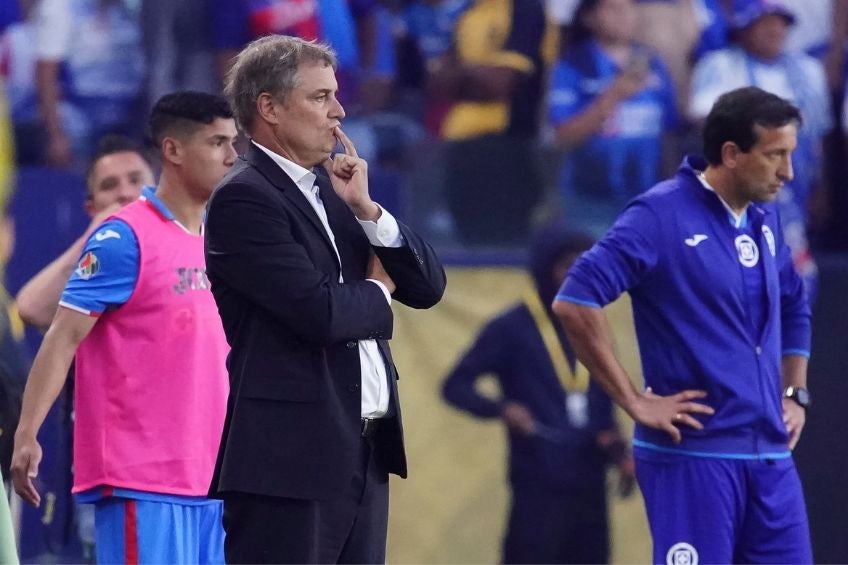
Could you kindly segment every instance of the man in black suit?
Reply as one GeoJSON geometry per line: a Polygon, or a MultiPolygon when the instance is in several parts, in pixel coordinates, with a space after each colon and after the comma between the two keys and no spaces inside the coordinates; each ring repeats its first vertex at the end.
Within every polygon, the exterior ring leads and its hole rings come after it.
{"type": "Polygon", "coordinates": [[[206,237],[207,272],[232,351],[228,360],[231,388],[226,421],[210,494],[224,499],[225,551],[227,562],[280,563],[384,563],[388,512],[388,473],[407,476],[395,370],[387,342],[392,334],[391,299],[415,308],[430,308],[441,299],[447,279],[432,248],[369,198],[367,166],[339,126],[345,112],[336,97],[335,55],[329,48],[290,37],[270,36],[251,43],[237,57],[224,85],[239,123],[252,139],[247,152],[218,187],[209,204],[206,237]],[[339,142],[345,151],[331,156],[339,142]]]}

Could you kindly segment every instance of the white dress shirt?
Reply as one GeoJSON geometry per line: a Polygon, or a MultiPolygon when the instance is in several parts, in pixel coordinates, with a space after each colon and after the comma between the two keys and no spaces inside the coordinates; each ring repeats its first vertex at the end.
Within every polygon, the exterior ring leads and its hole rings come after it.
{"type": "MultiPolygon", "coordinates": [[[[378,418],[384,416],[388,410],[389,396],[386,367],[375,340],[358,340],[361,371],[361,417],[378,418]]],[[[256,146],[263,151],[293,180],[317,214],[330,240],[341,265],[341,261],[332,230],[329,224],[324,206],[320,197],[315,174],[309,170],[281,156],[253,141],[256,146]]],[[[396,220],[390,213],[380,207],[382,213],[376,222],[357,220],[362,227],[372,245],[386,247],[401,247],[404,242],[396,220]]],[[[383,292],[388,302],[392,303],[390,293],[382,282],[372,279],[367,279],[377,285],[383,292]]],[[[344,283],[343,276],[340,269],[339,282],[344,283]]]]}

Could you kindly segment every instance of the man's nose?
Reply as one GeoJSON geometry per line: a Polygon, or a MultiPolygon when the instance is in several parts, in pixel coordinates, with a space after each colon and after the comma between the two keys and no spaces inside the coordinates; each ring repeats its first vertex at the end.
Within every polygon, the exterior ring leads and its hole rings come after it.
{"type": "Polygon", "coordinates": [[[118,201],[122,204],[127,204],[139,198],[140,192],[140,187],[135,186],[131,183],[127,182],[122,184],[119,189],[119,194],[118,201]]]}
{"type": "Polygon", "coordinates": [[[346,114],[342,105],[337,98],[334,98],[334,104],[332,108],[331,107],[330,117],[336,119],[340,120],[344,118],[346,114]]]}
{"type": "Polygon", "coordinates": [[[778,171],[778,177],[785,182],[791,181],[794,177],[794,173],[793,169],[791,156],[783,159],[780,167],[778,171]]]}
{"type": "Polygon", "coordinates": [[[228,144],[228,149],[225,161],[226,166],[230,167],[234,164],[238,154],[233,143],[228,144]]]}

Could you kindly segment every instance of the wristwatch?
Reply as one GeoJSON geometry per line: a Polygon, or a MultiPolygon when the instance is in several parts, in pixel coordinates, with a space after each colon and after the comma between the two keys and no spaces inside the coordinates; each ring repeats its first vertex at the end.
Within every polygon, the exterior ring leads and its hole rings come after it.
{"type": "Polygon", "coordinates": [[[783,396],[785,398],[791,399],[794,401],[805,410],[809,408],[811,404],[811,398],[807,389],[805,388],[794,386],[789,386],[784,389],[783,396]]]}

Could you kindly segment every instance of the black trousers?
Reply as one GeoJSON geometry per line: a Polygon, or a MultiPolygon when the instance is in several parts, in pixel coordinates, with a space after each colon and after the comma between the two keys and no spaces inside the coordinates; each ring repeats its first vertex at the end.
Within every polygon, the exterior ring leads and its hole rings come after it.
{"type": "Polygon", "coordinates": [[[553,563],[566,564],[601,564],[609,562],[609,541],[606,494],[602,482],[599,487],[589,485],[565,489],[553,488],[540,484],[513,484],[512,495],[512,507],[503,549],[503,562],[507,564],[553,563]]]}
{"type": "Polygon", "coordinates": [[[225,558],[227,563],[337,563],[364,564],[385,563],[388,511],[388,475],[379,462],[374,441],[363,437],[353,478],[349,486],[340,497],[329,500],[305,500],[238,493],[226,493],[224,500],[225,558]]]}

